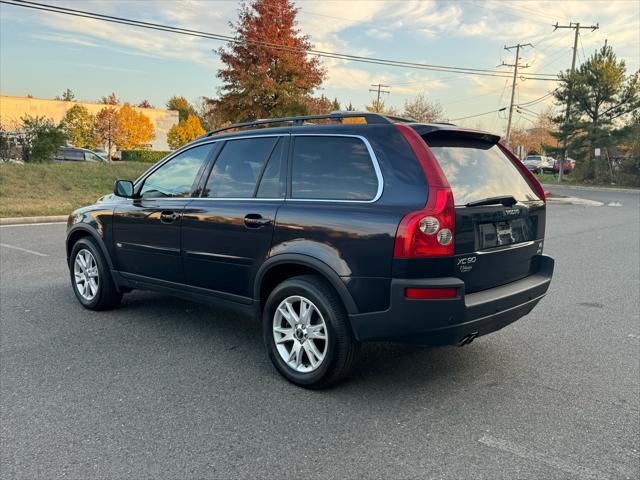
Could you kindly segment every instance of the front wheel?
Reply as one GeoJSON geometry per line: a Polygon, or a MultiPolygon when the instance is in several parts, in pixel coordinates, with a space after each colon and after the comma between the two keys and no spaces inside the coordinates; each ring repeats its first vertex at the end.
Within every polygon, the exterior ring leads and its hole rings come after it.
{"type": "Polygon", "coordinates": [[[328,387],[345,378],[353,366],[359,347],[350,328],[343,304],[333,289],[323,278],[313,275],[305,275],[286,280],[277,286],[268,297],[263,311],[263,337],[270,359],[278,371],[288,380],[300,386],[317,389],[328,387]]]}
{"type": "Polygon", "coordinates": [[[75,243],[71,252],[69,268],[73,290],[78,300],[85,308],[93,310],[108,310],[116,307],[120,302],[122,295],[117,289],[113,281],[106,259],[94,240],[87,238],[82,238],[75,243]]]}

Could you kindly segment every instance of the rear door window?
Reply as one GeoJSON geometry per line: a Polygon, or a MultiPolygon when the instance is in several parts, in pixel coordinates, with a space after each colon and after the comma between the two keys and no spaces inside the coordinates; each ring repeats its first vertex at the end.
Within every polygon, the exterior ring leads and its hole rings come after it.
{"type": "Polygon", "coordinates": [[[214,165],[206,184],[203,196],[210,198],[253,198],[258,181],[261,176],[267,161],[275,147],[278,137],[263,137],[257,138],[230,140],[226,142],[214,165]]]}
{"type": "Polygon", "coordinates": [[[468,203],[492,197],[511,195],[519,201],[540,200],[529,184],[509,158],[501,151],[498,145],[487,142],[461,138],[433,139],[426,138],[427,142],[437,159],[451,187],[456,205],[464,205],[468,203]]]}
{"type": "Polygon", "coordinates": [[[355,137],[325,136],[297,136],[294,140],[291,191],[292,199],[309,199],[367,201],[373,200],[376,196],[379,184],[371,156],[363,140],[355,137]]]}

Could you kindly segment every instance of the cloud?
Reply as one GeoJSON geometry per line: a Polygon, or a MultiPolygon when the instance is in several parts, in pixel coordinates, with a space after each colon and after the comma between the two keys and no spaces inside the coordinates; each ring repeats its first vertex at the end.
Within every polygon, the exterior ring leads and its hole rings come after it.
{"type": "Polygon", "coordinates": [[[51,42],[66,43],[86,47],[97,47],[98,44],[82,37],[78,36],[67,35],[57,34],[32,34],[28,37],[40,41],[51,42]]]}

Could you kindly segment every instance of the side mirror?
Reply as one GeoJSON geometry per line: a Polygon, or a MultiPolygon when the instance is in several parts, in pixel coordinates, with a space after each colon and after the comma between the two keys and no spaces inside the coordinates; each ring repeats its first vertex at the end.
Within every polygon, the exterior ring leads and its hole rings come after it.
{"type": "Polygon", "coordinates": [[[134,185],[132,181],[128,180],[116,180],[114,186],[114,191],[113,193],[117,196],[125,198],[134,198],[134,185]]]}

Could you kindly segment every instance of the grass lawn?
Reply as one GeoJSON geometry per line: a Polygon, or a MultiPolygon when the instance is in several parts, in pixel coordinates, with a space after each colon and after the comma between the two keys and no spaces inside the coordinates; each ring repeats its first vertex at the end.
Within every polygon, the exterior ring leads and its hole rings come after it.
{"type": "MultiPolygon", "coordinates": [[[[621,184],[600,183],[577,180],[574,174],[565,174],[563,177],[563,185],[587,186],[617,188],[637,188],[639,187],[628,186],[621,184]]],[[[558,184],[558,175],[549,173],[534,174],[540,182],[544,184],[558,184]]]]}
{"type": "Polygon", "coordinates": [[[129,179],[133,180],[150,167],[151,163],[141,162],[126,162],[110,164],[76,163],[69,163],[18,164],[0,164],[0,217],[10,217],[69,214],[75,208],[95,202],[97,198],[113,191],[113,184],[116,179],[129,179]]]}

